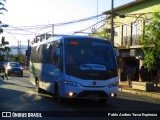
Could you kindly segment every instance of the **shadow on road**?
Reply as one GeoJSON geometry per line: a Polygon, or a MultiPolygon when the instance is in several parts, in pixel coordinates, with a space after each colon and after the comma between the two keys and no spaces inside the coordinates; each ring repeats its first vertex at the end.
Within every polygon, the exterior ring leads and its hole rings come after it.
{"type": "MultiPolygon", "coordinates": [[[[19,87],[17,86],[22,87],[33,88],[33,85],[30,85],[29,83],[29,85],[25,83],[26,84],[23,84],[24,80],[21,81],[21,83],[15,82],[15,79],[17,78],[9,77],[8,81],[7,79],[4,79],[0,78],[0,87],[3,86],[13,86],[17,87],[15,86],[19,87]]],[[[27,79],[28,77],[29,76],[25,76],[25,77],[22,77],[25,78],[26,77],[27,79]]],[[[19,78],[19,77],[18,76],[18,78],[19,78]]]]}
{"type": "MultiPolygon", "coordinates": [[[[104,111],[102,110],[109,111],[159,111],[160,105],[160,104],[146,102],[145,100],[143,101],[144,100],[138,101],[140,100],[135,100],[120,98],[110,98],[106,104],[103,103],[103,104],[99,102],[94,100],[84,99],[76,99],[66,100],[66,102],[62,103],[58,103],[58,101],[53,97],[50,96],[53,95],[46,92],[39,94],[39,95],[44,97],[41,98],[46,99],[50,102],[50,107],[53,108],[55,104],[55,103],[66,108],[71,108],[71,110],[78,111],[104,111]],[[49,96],[44,96],[44,95],[48,95],[49,96]]],[[[55,109],[50,109],[53,110],[55,109]]]]}
{"type": "Polygon", "coordinates": [[[46,93],[48,92],[40,93],[41,94],[36,93],[35,88],[28,82],[29,85],[25,85],[21,84],[23,83],[23,81],[19,81],[22,82],[22,83],[18,84],[11,81],[3,80],[0,79],[0,110],[9,111],[63,111],[59,113],[65,114],[65,111],[72,111],[70,112],[76,111],[81,114],[91,114],[93,111],[93,115],[96,111],[104,111],[109,112],[114,111],[112,112],[128,111],[132,112],[135,111],[139,111],[144,112],[142,111],[147,111],[152,112],[150,111],[158,112],[160,107],[160,104],[156,104],[143,101],[134,100],[121,98],[113,98],[109,99],[107,104],[102,104],[97,101],[91,100],[87,100],[83,99],[79,100],[70,100],[62,104],[63,103],[58,103],[52,94],[46,93]],[[27,90],[24,91],[20,89],[22,89],[22,88],[27,90]],[[88,113],[83,113],[86,112],[88,113]]]}

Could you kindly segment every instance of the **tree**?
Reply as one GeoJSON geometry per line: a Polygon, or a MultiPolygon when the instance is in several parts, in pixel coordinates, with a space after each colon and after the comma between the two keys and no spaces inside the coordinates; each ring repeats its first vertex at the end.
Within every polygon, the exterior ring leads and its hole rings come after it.
{"type": "Polygon", "coordinates": [[[153,18],[148,25],[145,25],[145,35],[142,41],[143,49],[142,47],[145,56],[144,59],[144,66],[150,71],[154,70],[158,70],[158,66],[160,66],[160,13],[154,13],[153,16],[153,18]]]}
{"type": "MultiPolygon", "coordinates": [[[[6,2],[6,0],[0,0],[0,14],[4,14],[3,13],[2,11],[6,11],[8,10],[4,8],[4,6],[3,2],[6,2]]],[[[8,27],[8,25],[4,24],[0,21],[0,34],[3,33],[3,27],[8,27]]]]}
{"type": "MultiPolygon", "coordinates": [[[[6,2],[6,0],[0,0],[0,7],[1,5],[0,9],[2,12],[2,10],[6,11],[8,10],[4,8],[4,6],[3,2],[6,2]]],[[[0,14],[3,14],[1,11],[0,14]]]]}
{"type": "Polygon", "coordinates": [[[0,47],[0,61],[4,61],[6,57],[7,59],[10,51],[11,53],[11,51],[10,47],[5,46],[10,44],[8,43],[10,42],[5,41],[5,37],[2,37],[0,47]]]}
{"type": "MultiPolygon", "coordinates": [[[[5,37],[2,37],[0,47],[0,61],[3,61],[5,59],[5,55],[9,56],[8,55],[10,51],[11,51],[9,47],[5,46],[9,44],[9,42],[5,41],[5,37]]],[[[6,11],[8,10],[4,8],[4,6],[3,2],[6,2],[6,0],[0,0],[0,14],[4,14],[3,13],[2,11],[6,11]]],[[[3,33],[3,29],[4,27],[8,27],[8,25],[4,24],[0,21],[0,34],[3,33]]]]}
{"type": "Polygon", "coordinates": [[[98,32],[97,32],[91,35],[93,36],[106,39],[109,40],[110,40],[111,37],[108,31],[106,30],[108,29],[103,29],[102,31],[98,32]]]}

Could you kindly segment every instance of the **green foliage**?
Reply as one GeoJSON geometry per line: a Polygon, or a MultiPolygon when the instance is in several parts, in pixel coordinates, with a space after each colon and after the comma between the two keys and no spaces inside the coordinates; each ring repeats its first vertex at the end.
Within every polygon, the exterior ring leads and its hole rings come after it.
{"type": "Polygon", "coordinates": [[[9,58],[12,62],[13,61],[19,62],[20,64],[24,63],[25,60],[26,62],[26,56],[22,54],[15,55],[11,54],[10,53],[9,58]]]}
{"type": "Polygon", "coordinates": [[[107,33],[106,29],[101,30],[103,31],[97,32],[91,35],[93,36],[106,39],[109,40],[110,40],[111,37],[109,33],[107,33]]]}
{"type": "MultiPolygon", "coordinates": [[[[7,1],[5,0],[0,0],[0,14],[4,14],[3,13],[2,11],[6,11],[8,10],[4,7],[4,3],[2,3],[7,1]]],[[[4,24],[0,21],[0,34],[3,33],[3,29],[4,27],[8,27],[8,25],[4,24]]]]}
{"type": "MultiPolygon", "coordinates": [[[[10,48],[6,46],[7,44],[8,46],[9,42],[5,41],[5,37],[2,37],[0,47],[0,61],[4,61],[5,59],[5,57],[6,59],[8,55],[11,50],[10,48]]],[[[7,9],[5,9],[4,4],[5,1],[6,3],[6,0],[0,0],[0,14],[3,14],[2,10],[3,11],[7,11],[7,9]]],[[[8,25],[4,24],[0,21],[0,34],[3,33],[3,29],[4,27],[8,27],[8,25]]]]}
{"type": "MultiPolygon", "coordinates": [[[[7,1],[5,0],[0,0],[0,11],[3,11],[1,10],[6,11],[8,10],[4,8],[4,3],[2,3],[7,1]]],[[[3,14],[3,12],[0,12],[0,14],[3,14]]]]}
{"type": "Polygon", "coordinates": [[[2,37],[0,47],[0,61],[4,61],[6,57],[7,59],[10,51],[11,53],[11,51],[10,47],[5,46],[10,44],[8,43],[10,42],[5,41],[5,37],[2,37]]]}
{"type": "Polygon", "coordinates": [[[154,13],[153,15],[153,19],[149,24],[145,26],[145,35],[142,41],[143,46],[142,50],[143,49],[145,55],[144,60],[144,64],[146,68],[150,71],[151,71],[159,68],[156,67],[160,66],[160,13],[154,13]]]}

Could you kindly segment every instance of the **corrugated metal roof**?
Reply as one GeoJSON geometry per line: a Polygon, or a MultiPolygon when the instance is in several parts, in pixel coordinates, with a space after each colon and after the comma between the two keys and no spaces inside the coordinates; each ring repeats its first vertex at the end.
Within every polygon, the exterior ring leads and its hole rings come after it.
{"type": "MultiPolygon", "coordinates": [[[[147,1],[150,1],[148,0],[138,0],[131,2],[117,7],[113,9],[115,10],[113,11],[116,11],[128,8],[136,5],[141,4],[147,1]]],[[[109,10],[102,13],[106,14],[110,14],[111,12],[111,10],[109,10]]]]}

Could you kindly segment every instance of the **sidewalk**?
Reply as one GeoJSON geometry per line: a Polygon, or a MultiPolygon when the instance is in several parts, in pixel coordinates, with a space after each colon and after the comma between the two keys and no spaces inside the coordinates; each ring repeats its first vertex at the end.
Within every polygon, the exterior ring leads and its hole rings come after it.
{"type": "Polygon", "coordinates": [[[130,84],[129,86],[127,81],[123,81],[125,82],[120,82],[119,85],[119,92],[127,92],[133,94],[142,95],[140,96],[145,96],[157,99],[160,99],[160,84],[158,84],[158,88],[154,87],[154,91],[152,92],[148,92],[140,90],[133,89],[130,84]]]}

